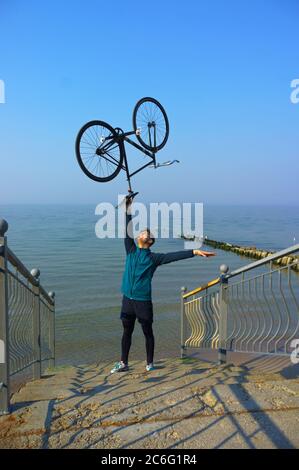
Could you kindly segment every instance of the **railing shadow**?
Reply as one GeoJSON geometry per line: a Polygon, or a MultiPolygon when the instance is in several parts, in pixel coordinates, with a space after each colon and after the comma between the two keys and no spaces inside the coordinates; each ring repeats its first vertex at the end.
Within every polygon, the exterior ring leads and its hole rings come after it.
{"type": "MultiPolygon", "coordinates": [[[[217,400],[216,404],[220,403],[224,406],[223,415],[218,416],[211,407],[209,417],[204,416],[203,419],[214,420],[196,432],[189,435],[172,443],[168,448],[176,448],[185,445],[188,441],[201,436],[213,427],[228,419],[233,431],[214,446],[216,449],[224,446],[238,434],[246,447],[255,448],[255,443],[253,437],[260,433],[264,433],[273,446],[278,447],[293,448],[292,444],[275,423],[256,402],[250,402],[250,408],[242,398],[246,391],[242,384],[249,381],[248,375],[254,368],[252,364],[254,360],[252,359],[243,364],[244,370],[234,379],[236,383],[232,384],[227,383],[231,378],[229,365],[220,369],[214,367],[211,372],[209,369],[194,369],[188,372],[188,376],[197,376],[195,380],[189,380],[187,384],[178,385],[178,382],[187,375],[184,373],[177,375],[177,369],[175,377],[169,369],[165,377],[147,377],[143,382],[146,386],[138,390],[141,395],[143,391],[148,391],[163,381],[169,386],[166,390],[128,405],[124,404],[118,411],[119,415],[133,409],[136,405],[141,406],[152,401],[158,401],[166,396],[184,389],[200,385],[203,380],[213,378],[221,370],[223,374],[227,371],[225,378],[217,378],[211,390],[217,400]],[[242,400],[243,409],[241,413],[232,413],[223,402],[214,387],[223,384],[229,386],[238,401],[242,400]],[[237,417],[250,414],[251,419],[255,422],[256,428],[249,434],[237,417]],[[263,419],[260,423],[260,414],[263,413],[263,419]]],[[[126,443],[125,448],[138,445],[142,447],[142,442],[150,439],[152,435],[172,429],[178,424],[189,419],[201,419],[202,405],[192,412],[180,417],[175,416],[176,407],[187,406],[193,397],[191,396],[177,401],[172,405],[160,407],[142,416],[141,423],[155,423],[155,430],[143,434],[139,433],[137,438],[126,443]],[[173,416],[169,422],[161,417],[161,425],[159,423],[161,413],[172,412],[173,416]]],[[[85,401],[99,395],[102,404],[106,406],[116,400],[125,400],[126,393],[108,400],[102,400],[103,395],[107,395],[109,391],[102,386],[97,386],[87,392],[86,396],[75,405],[80,408],[85,401]]],[[[120,420],[120,425],[114,424],[115,428],[98,439],[94,440],[86,446],[91,449],[105,440],[111,438],[121,431],[133,425],[138,423],[138,419],[136,422],[124,424],[120,420]]],[[[112,417],[112,413],[106,412],[100,418],[93,420],[88,429],[97,429],[107,420],[112,417]]],[[[66,448],[72,446],[76,440],[87,429],[78,429],[62,447],[66,448]]],[[[112,385],[114,389],[125,387],[126,383],[125,377],[120,377],[117,386],[112,385]]],[[[274,364],[269,364],[269,370],[274,369],[274,364]]],[[[89,415],[91,411],[86,411],[85,418],[89,415]]],[[[107,382],[108,375],[102,379],[107,382]]],[[[53,436],[62,432],[58,430],[53,436]]],[[[63,400],[66,405],[69,399],[63,400]]],[[[97,377],[96,373],[93,378],[97,377]]],[[[88,383],[88,380],[83,382],[88,383]]]]}

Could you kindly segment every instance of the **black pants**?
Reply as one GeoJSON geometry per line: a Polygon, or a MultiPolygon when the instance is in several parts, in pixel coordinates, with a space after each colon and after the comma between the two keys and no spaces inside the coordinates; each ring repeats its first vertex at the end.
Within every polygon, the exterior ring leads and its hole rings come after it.
{"type": "MultiPolygon", "coordinates": [[[[123,327],[122,346],[121,356],[121,360],[126,364],[128,363],[128,358],[132,340],[132,336],[134,329],[136,317],[130,318],[122,318],[123,327]]],[[[147,359],[147,364],[153,363],[154,352],[154,348],[155,342],[152,327],[152,322],[148,321],[140,321],[139,319],[145,338],[146,349],[147,359]]]]}

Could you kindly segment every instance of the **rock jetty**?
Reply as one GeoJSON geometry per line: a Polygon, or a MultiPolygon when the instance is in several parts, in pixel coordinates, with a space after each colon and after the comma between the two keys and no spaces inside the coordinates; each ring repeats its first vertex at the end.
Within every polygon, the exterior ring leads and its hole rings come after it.
{"type": "MultiPolygon", "coordinates": [[[[205,238],[203,243],[214,248],[232,252],[245,257],[256,259],[262,259],[267,257],[274,253],[273,251],[270,251],[259,249],[254,246],[241,246],[221,241],[216,241],[211,239],[205,238]]],[[[280,266],[290,266],[294,271],[299,272],[299,254],[290,255],[278,259],[272,262],[280,266]]],[[[182,235],[181,238],[190,241],[194,241],[194,237],[190,237],[182,235]]]]}

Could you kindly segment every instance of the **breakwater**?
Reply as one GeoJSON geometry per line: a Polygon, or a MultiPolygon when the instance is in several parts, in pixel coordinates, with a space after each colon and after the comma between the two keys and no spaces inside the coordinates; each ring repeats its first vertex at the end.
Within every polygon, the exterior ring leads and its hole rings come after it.
{"type": "MultiPolygon", "coordinates": [[[[241,246],[221,241],[212,240],[212,239],[205,238],[203,241],[205,245],[210,246],[214,248],[232,252],[237,254],[243,256],[253,259],[262,259],[267,257],[274,253],[273,251],[270,251],[259,249],[254,246],[241,246]]],[[[299,252],[298,254],[285,256],[272,262],[276,265],[283,266],[290,266],[294,271],[299,272],[299,252]]],[[[182,235],[182,239],[190,241],[194,241],[194,237],[189,237],[182,235]]]]}

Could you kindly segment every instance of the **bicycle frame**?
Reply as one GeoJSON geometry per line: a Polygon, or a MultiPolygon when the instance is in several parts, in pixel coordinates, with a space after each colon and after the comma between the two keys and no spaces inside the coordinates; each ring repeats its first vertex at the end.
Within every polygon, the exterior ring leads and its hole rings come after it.
{"type": "MultiPolygon", "coordinates": [[[[147,167],[153,164],[156,168],[156,157],[155,153],[147,150],[129,138],[132,135],[136,135],[136,131],[130,131],[128,132],[123,132],[118,134],[117,139],[121,146],[123,154],[124,161],[124,165],[122,165],[122,169],[126,172],[127,179],[129,186],[129,192],[132,192],[130,178],[138,173],[147,167]],[[125,141],[131,145],[139,150],[150,158],[152,160],[147,163],[136,170],[130,174],[128,163],[125,146],[125,141]]],[[[105,138],[105,140],[112,140],[114,143],[116,140],[114,136],[105,138]]],[[[154,131],[154,141],[156,144],[156,134],[154,131]]],[[[106,150],[110,147],[103,146],[102,149],[106,150]]],[[[151,143],[151,137],[150,140],[151,143]]],[[[110,145],[111,147],[111,142],[110,145]]]]}

